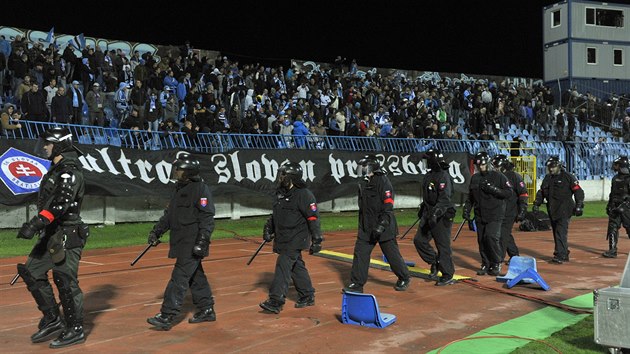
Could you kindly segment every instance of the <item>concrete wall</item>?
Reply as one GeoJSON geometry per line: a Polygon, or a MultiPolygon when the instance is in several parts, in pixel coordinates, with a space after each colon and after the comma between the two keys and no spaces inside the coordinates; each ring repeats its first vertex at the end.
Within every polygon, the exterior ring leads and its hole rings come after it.
{"type": "MultiPolygon", "coordinates": [[[[109,224],[133,222],[150,222],[158,220],[167,204],[167,199],[152,197],[113,197],[87,196],[84,200],[82,211],[82,217],[89,224],[109,224]]],[[[246,198],[236,198],[232,195],[221,195],[215,190],[214,200],[216,209],[216,217],[236,219],[243,217],[265,215],[269,215],[272,202],[270,197],[253,193],[246,198]]],[[[16,207],[0,206],[0,211],[4,217],[0,221],[0,228],[18,228],[37,212],[34,205],[16,207]]],[[[585,201],[596,201],[607,200],[610,189],[610,179],[582,181],[581,185],[585,192],[585,201]]],[[[421,201],[419,194],[419,186],[409,185],[397,190],[395,208],[400,209],[408,208],[417,209],[421,201]]],[[[357,198],[355,197],[339,198],[318,204],[321,212],[332,212],[353,211],[357,210],[357,198]]],[[[456,194],[454,198],[455,203],[460,204],[464,199],[464,195],[456,194]]]]}

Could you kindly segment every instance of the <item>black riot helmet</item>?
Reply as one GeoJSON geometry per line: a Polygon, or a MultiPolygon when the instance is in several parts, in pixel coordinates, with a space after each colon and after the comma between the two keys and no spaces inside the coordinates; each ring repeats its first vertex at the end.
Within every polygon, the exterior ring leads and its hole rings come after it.
{"type": "Polygon", "coordinates": [[[443,153],[438,149],[432,148],[427,150],[423,156],[423,160],[425,158],[427,167],[432,171],[447,170],[449,167],[445,160],[443,153]]]}
{"type": "Polygon", "coordinates": [[[364,156],[361,160],[358,161],[357,170],[357,176],[360,177],[364,177],[364,178],[368,177],[372,174],[377,172],[381,172],[381,166],[380,162],[377,157],[373,154],[369,154],[364,156]]]}
{"type": "Polygon", "coordinates": [[[554,174],[559,174],[562,167],[562,165],[560,161],[558,156],[550,156],[545,163],[545,164],[547,168],[547,172],[556,175],[554,174]]]}
{"type": "Polygon", "coordinates": [[[40,134],[39,139],[36,145],[36,154],[52,161],[57,156],[67,152],[76,151],[79,153],[81,152],[73,146],[72,139],[72,134],[66,127],[53,127],[40,134]],[[52,144],[52,149],[45,147],[52,144]]]}
{"type": "Polygon", "coordinates": [[[303,176],[303,170],[300,164],[293,162],[289,161],[278,168],[277,180],[279,185],[282,189],[287,190],[293,185],[301,188],[305,186],[305,183],[302,178],[303,176]]]}
{"type": "Polygon", "coordinates": [[[507,156],[503,154],[497,154],[499,155],[495,155],[492,159],[492,163],[493,167],[497,170],[507,171],[512,169],[514,166],[507,156]]]}
{"type": "Polygon", "coordinates": [[[629,161],[627,156],[618,156],[613,162],[613,170],[622,174],[630,174],[630,161],[629,161]]]}
{"type": "Polygon", "coordinates": [[[176,159],[173,163],[173,171],[183,171],[183,174],[180,175],[179,178],[174,178],[180,180],[187,180],[194,176],[198,176],[200,171],[200,164],[198,160],[193,157],[190,153],[186,152],[178,152],[176,159]]]}
{"type": "Polygon", "coordinates": [[[475,154],[474,159],[474,164],[479,172],[483,174],[487,173],[490,169],[491,165],[490,162],[490,158],[486,151],[482,151],[475,154]]]}

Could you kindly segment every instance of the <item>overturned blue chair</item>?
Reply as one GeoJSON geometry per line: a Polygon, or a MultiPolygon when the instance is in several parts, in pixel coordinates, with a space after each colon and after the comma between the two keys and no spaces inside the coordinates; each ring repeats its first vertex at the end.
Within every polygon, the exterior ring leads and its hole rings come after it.
{"type": "Polygon", "coordinates": [[[535,258],[529,257],[513,256],[510,260],[508,271],[504,276],[497,276],[496,280],[500,282],[506,282],[507,287],[511,288],[519,283],[525,283],[530,284],[537,283],[545,290],[549,290],[550,288],[548,284],[544,281],[538,272],[535,258]]]}
{"type": "Polygon", "coordinates": [[[393,324],[396,320],[396,316],[392,314],[381,313],[375,296],[371,294],[367,294],[350,292],[344,292],[342,298],[342,323],[374,328],[383,328],[393,324]]]}

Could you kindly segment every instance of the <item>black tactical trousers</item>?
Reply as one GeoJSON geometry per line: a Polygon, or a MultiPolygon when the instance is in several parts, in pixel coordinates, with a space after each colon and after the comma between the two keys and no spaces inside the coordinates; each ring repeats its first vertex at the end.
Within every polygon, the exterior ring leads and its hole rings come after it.
{"type": "Polygon", "coordinates": [[[399,279],[409,279],[410,273],[400,252],[396,239],[392,239],[385,241],[376,241],[370,242],[357,238],[354,249],[354,255],[351,274],[351,282],[356,284],[363,285],[367,282],[370,259],[371,252],[378,242],[383,253],[387,259],[393,272],[394,272],[399,279]]]}
{"type": "Polygon", "coordinates": [[[162,313],[170,315],[177,315],[181,310],[184,299],[189,287],[190,288],[193,302],[197,309],[202,310],[212,307],[214,303],[211,289],[203,269],[201,259],[202,258],[192,257],[183,257],[177,258],[170,280],[165,290],[163,303],[161,309],[162,313]]]}
{"type": "Polygon", "coordinates": [[[479,252],[481,257],[481,264],[489,267],[501,263],[501,249],[500,244],[501,226],[502,222],[501,220],[488,222],[481,222],[477,220],[476,224],[477,230],[479,252]]]}
{"type": "Polygon", "coordinates": [[[419,228],[414,239],[414,243],[416,250],[425,263],[432,264],[438,263],[438,269],[444,278],[451,278],[454,274],[454,265],[452,259],[451,234],[452,220],[445,218],[441,218],[433,228],[429,227],[428,223],[419,228]],[[437,250],[437,254],[429,242],[433,238],[437,250]]]}
{"type": "Polygon", "coordinates": [[[79,320],[82,319],[83,309],[83,294],[78,284],[78,272],[79,262],[81,258],[82,248],[74,248],[65,251],[66,256],[64,261],[58,264],[54,264],[49,252],[43,252],[42,254],[29,257],[25,266],[32,279],[25,279],[28,289],[34,297],[40,311],[45,312],[49,311],[57,306],[53,290],[48,277],[49,271],[61,273],[65,275],[64,279],[69,279],[69,284],[70,291],[60,293],[71,293],[75,312],[79,320]]]}
{"type": "Polygon", "coordinates": [[[269,298],[284,304],[286,296],[288,292],[289,281],[292,279],[299,297],[301,298],[314,295],[315,290],[313,287],[308,271],[302,258],[301,250],[283,250],[277,256],[274,278],[270,287],[269,298]]]}
{"type": "Polygon", "coordinates": [[[569,255],[568,242],[568,229],[570,217],[556,219],[550,218],[554,241],[554,256],[561,260],[567,260],[569,255]]]}
{"type": "Polygon", "coordinates": [[[514,217],[505,217],[501,225],[501,234],[500,239],[501,253],[500,253],[502,261],[505,257],[507,250],[507,256],[511,257],[519,255],[519,251],[512,234],[512,230],[514,225],[514,217]]]}

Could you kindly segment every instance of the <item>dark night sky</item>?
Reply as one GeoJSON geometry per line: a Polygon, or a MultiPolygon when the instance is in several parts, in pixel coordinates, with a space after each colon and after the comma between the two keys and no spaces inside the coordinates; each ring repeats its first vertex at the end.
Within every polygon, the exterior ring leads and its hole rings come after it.
{"type": "Polygon", "coordinates": [[[543,73],[542,50],[542,7],[555,1],[543,0],[496,0],[474,1],[456,0],[424,1],[416,0],[401,2],[394,1],[362,2],[339,0],[335,2],[321,1],[307,2],[297,1],[281,6],[273,1],[264,2],[232,1],[206,1],[207,5],[186,5],[201,3],[200,1],[171,1],[167,3],[138,1],[82,1],[90,7],[58,0],[53,8],[31,0],[7,1],[0,13],[0,24],[44,31],[54,26],[56,33],[75,34],[83,32],[86,36],[160,44],[181,44],[188,39],[194,47],[220,51],[224,53],[271,59],[299,59],[332,62],[338,54],[350,59],[355,58],[360,66],[371,66],[475,74],[492,74],[541,78],[543,73]],[[142,9],[129,9],[129,4],[141,3],[142,9]],[[98,6],[105,5],[111,11],[98,10],[98,6]]]}

